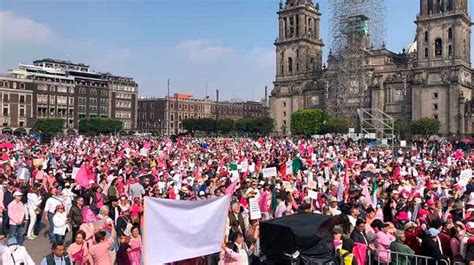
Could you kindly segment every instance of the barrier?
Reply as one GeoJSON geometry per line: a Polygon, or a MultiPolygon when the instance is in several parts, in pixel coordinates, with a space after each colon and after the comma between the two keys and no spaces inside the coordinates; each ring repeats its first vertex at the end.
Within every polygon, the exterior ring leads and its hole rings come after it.
{"type": "MultiPolygon", "coordinates": [[[[414,265],[426,265],[430,264],[441,265],[452,265],[448,261],[444,260],[436,260],[433,258],[426,256],[389,251],[379,250],[371,251],[369,250],[367,254],[366,265],[399,265],[403,264],[414,265]],[[390,260],[392,262],[387,263],[380,260],[381,255],[388,255],[386,260],[390,260]]],[[[342,257],[338,264],[345,264],[342,257]]],[[[455,263],[454,265],[464,265],[461,263],[455,263]]]]}

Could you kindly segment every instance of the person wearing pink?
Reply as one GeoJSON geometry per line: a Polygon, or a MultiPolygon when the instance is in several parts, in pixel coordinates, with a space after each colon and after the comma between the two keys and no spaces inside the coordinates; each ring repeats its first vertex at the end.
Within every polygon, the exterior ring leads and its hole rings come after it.
{"type": "Polygon", "coordinates": [[[10,232],[9,237],[16,237],[19,246],[23,246],[23,223],[25,219],[26,214],[26,210],[24,205],[21,200],[23,194],[17,190],[13,195],[14,199],[8,206],[8,213],[10,228],[10,232]]]}
{"type": "Polygon", "coordinates": [[[72,262],[76,265],[92,265],[93,263],[92,257],[90,253],[91,244],[85,240],[86,236],[85,232],[81,230],[79,230],[76,235],[75,242],[70,245],[67,250],[68,255],[71,257],[72,262]]]}
{"type": "Polygon", "coordinates": [[[393,241],[395,241],[395,237],[387,231],[391,225],[386,223],[382,223],[378,226],[379,230],[376,234],[376,244],[378,260],[379,260],[381,264],[390,264],[391,259],[390,246],[393,241]]]}
{"type": "Polygon", "coordinates": [[[238,252],[238,248],[234,243],[230,242],[222,246],[222,249],[220,255],[220,259],[219,264],[228,265],[240,265],[240,256],[238,252]]]}
{"type": "Polygon", "coordinates": [[[115,230],[113,226],[113,224],[112,223],[111,236],[108,238],[106,238],[106,232],[104,231],[100,231],[95,234],[95,238],[96,244],[90,248],[93,261],[93,264],[108,265],[113,265],[113,261],[109,250],[112,246],[115,240],[115,230]]]}
{"type": "Polygon", "coordinates": [[[137,255],[133,255],[130,259],[130,264],[133,265],[140,265],[141,263],[142,258],[141,257],[143,249],[142,241],[141,237],[139,233],[139,228],[135,226],[135,227],[132,228],[132,234],[130,239],[129,244],[131,247],[131,252],[133,252],[137,253],[137,255]]]}

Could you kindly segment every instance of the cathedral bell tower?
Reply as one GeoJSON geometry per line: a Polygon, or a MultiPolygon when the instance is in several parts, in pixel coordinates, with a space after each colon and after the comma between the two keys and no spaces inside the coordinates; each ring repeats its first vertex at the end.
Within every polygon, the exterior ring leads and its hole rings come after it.
{"type": "Polygon", "coordinates": [[[432,66],[441,66],[447,63],[470,67],[470,58],[471,20],[468,13],[468,0],[420,0],[420,12],[416,19],[417,29],[418,62],[423,66],[429,65],[432,66]]]}
{"type": "Polygon", "coordinates": [[[414,78],[415,82],[412,94],[412,102],[416,102],[412,107],[412,120],[417,120],[426,117],[439,120],[441,125],[440,133],[447,135],[472,132],[472,116],[468,107],[472,97],[471,43],[471,19],[468,12],[468,0],[420,0],[420,11],[415,22],[417,26],[417,58],[414,68],[414,78]]]}
{"type": "Polygon", "coordinates": [[[299,76],[321,70],[322,64],[322,49],[324,45],[320,37],[320,19],[319,4],[313,4],[312,0],[287,0],[285,4],[280,1],[280,8],[278,12],[279,18],[279,35],[275,42],[276,50],[276,77],[277,81],[291,77],[296,78],[299,76]]]}
{"type": "Polygon", "coordinates": [[[322,67],[322,49],[324,45],[320,37],[320,19],[319,4],[314,4],[312,0],[286,0],[286,3],[280,2],[278,14],[279,26],[279,33],[274,44],[276,47],[276,76],[273,89],[270,98],[270,113],[275,122],[275,131],[280,134],[286,135],[290,132],[291,114],[296,111],[305,107],[305,98],[303,92],[305,88],[313,81],[316,74],[321,73],[322,67]]]}

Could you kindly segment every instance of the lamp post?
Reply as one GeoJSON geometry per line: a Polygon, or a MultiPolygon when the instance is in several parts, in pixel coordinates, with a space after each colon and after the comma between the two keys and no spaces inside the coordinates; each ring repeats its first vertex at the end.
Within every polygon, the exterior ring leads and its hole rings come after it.
{"type": "Polygon", "coordinates": [[[158,132],[160,137],[162,135],[162,131],[161,128],[162,130],[161,125],[161,119],[158,119],[158,132]]]}
{"type": "Polygon", "coordinates": [[[167,121],[167,134],[169,137],[170,133],[170,101],[170,83],[171,79],[168,79],[167,82],[167,113],[166,117],[167,121]]]}

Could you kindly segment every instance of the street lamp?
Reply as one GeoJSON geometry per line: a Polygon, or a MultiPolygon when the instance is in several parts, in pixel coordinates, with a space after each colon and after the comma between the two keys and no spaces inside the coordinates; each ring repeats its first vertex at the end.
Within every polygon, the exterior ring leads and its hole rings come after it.
{"type": "Polygon", "coordinates": [[[161,128],[161,119],[158,119],[158,127],[159,135],[161,136],[162,135],[161,128]]]}

